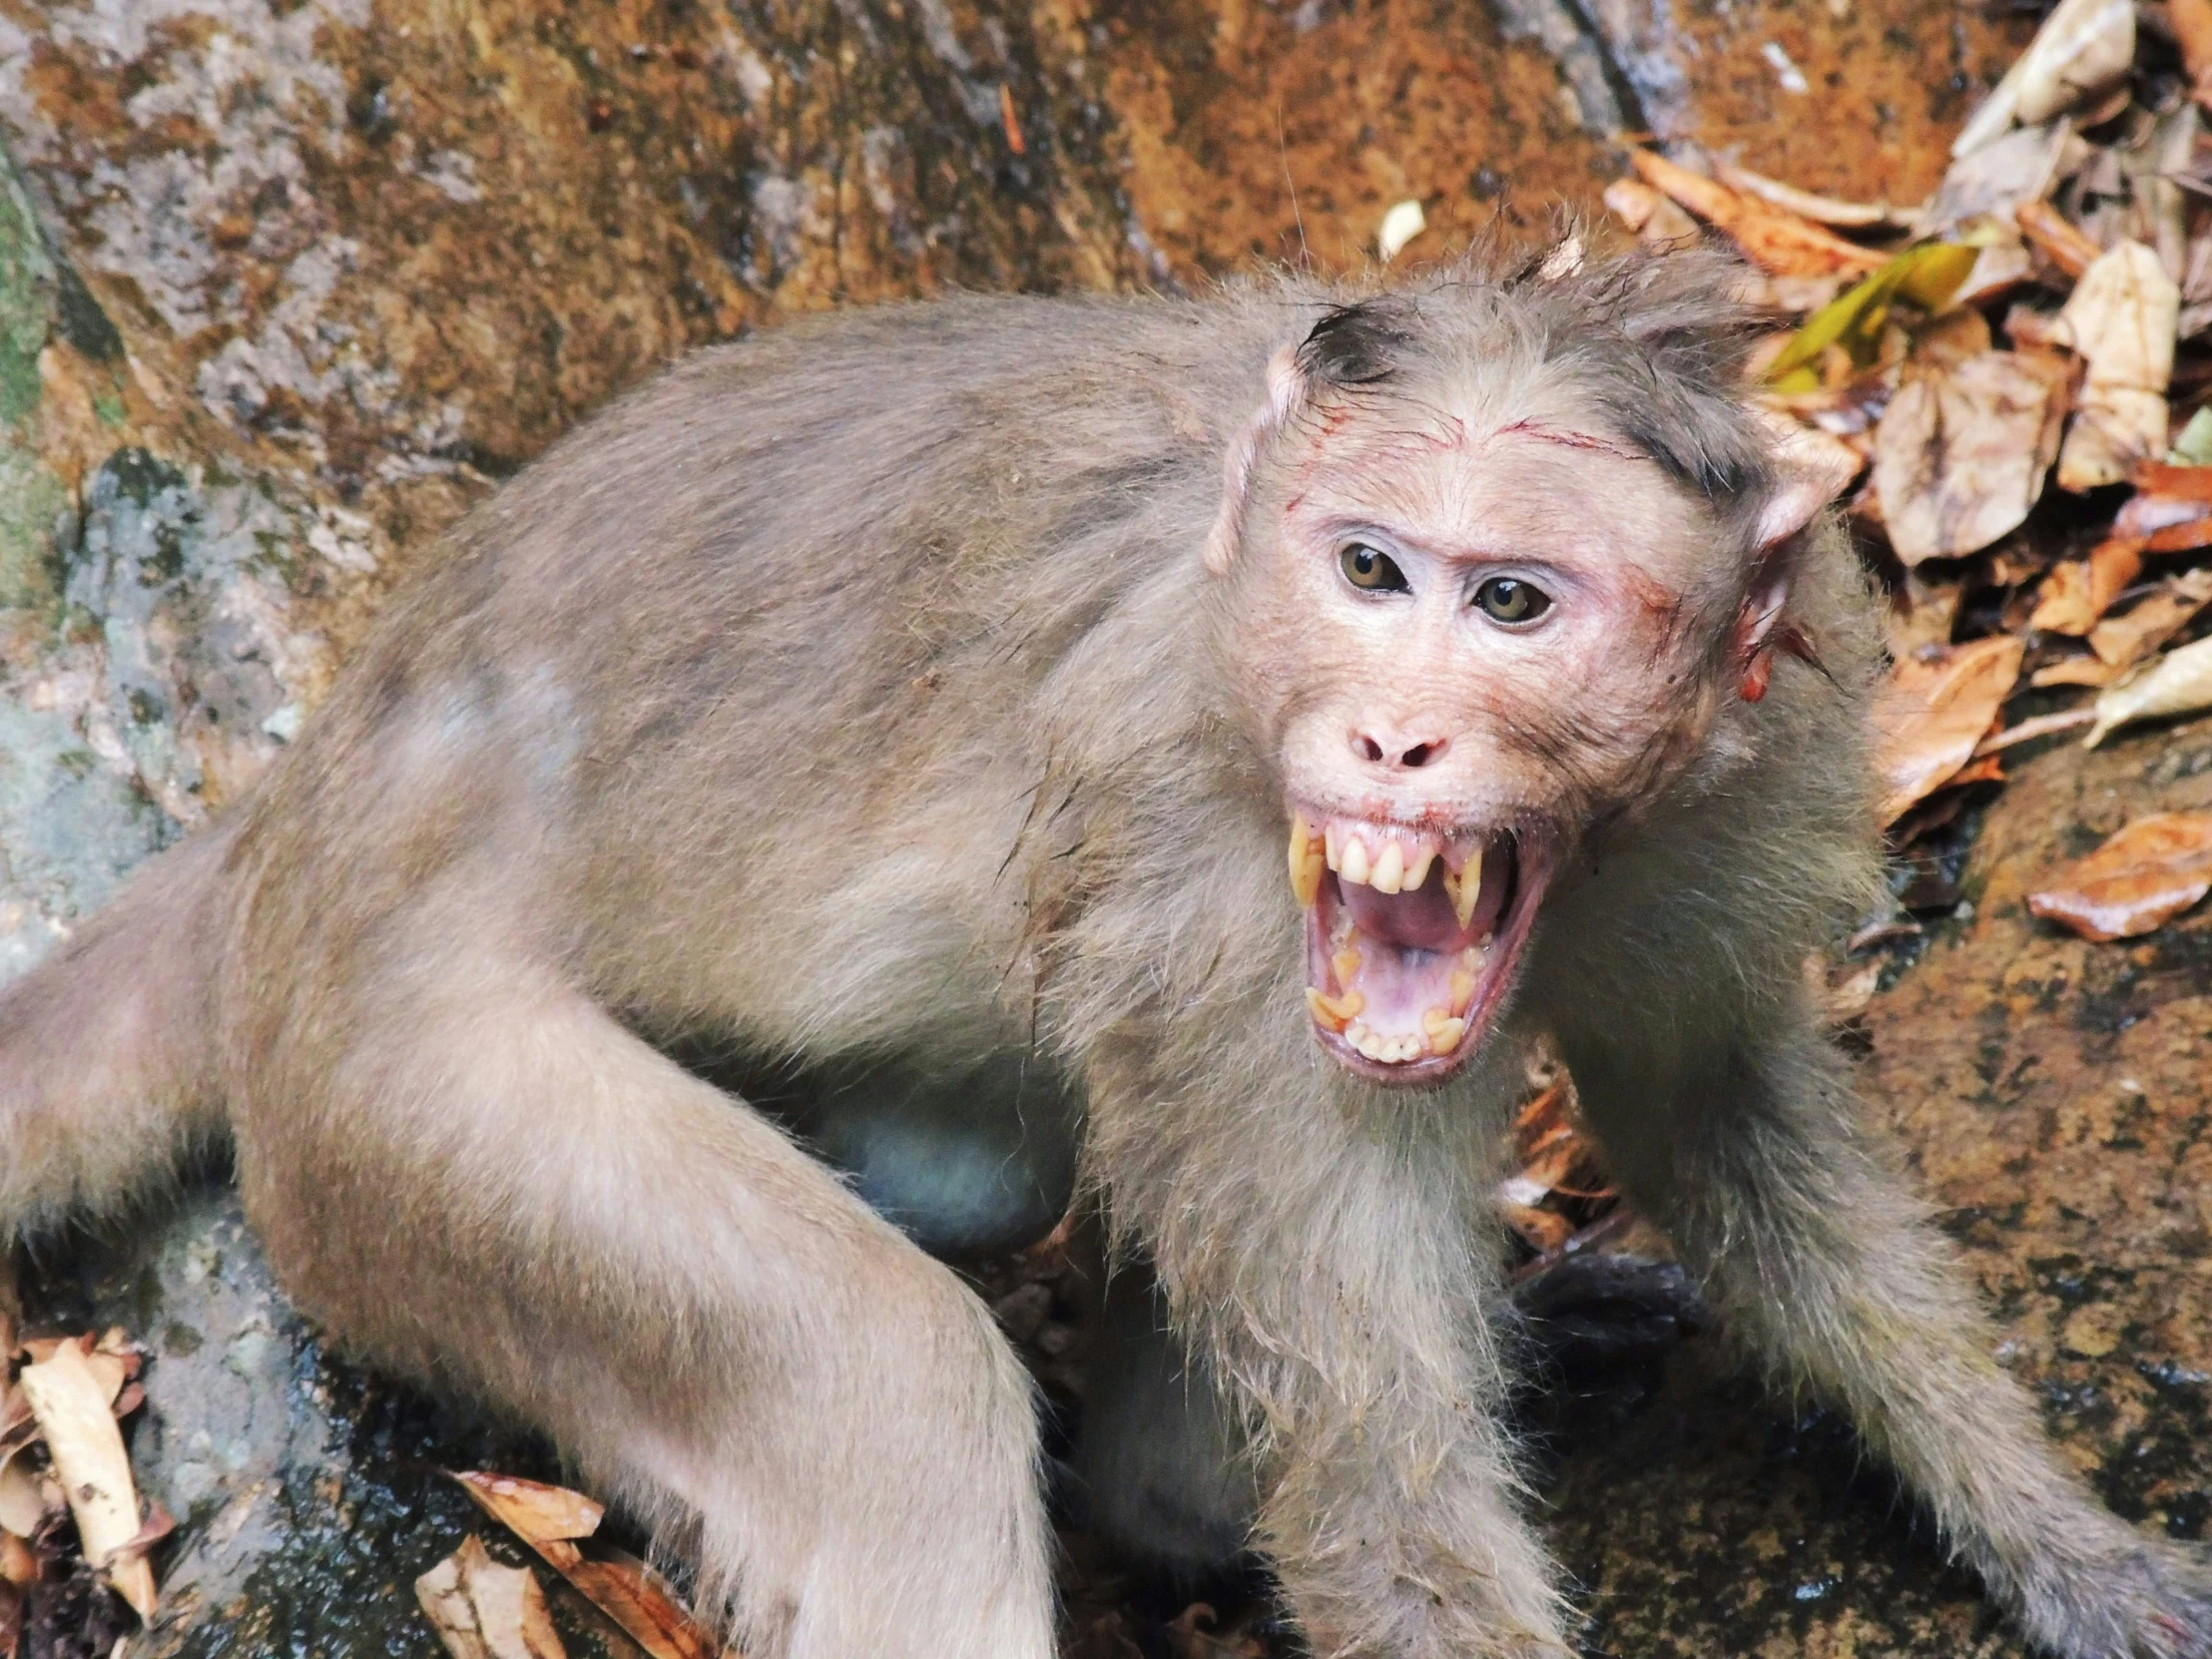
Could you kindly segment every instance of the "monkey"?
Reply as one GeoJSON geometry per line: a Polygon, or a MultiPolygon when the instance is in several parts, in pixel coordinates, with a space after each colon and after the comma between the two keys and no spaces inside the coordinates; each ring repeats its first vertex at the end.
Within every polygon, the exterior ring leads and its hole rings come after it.
{"type": "Polygon", "coordinates": [[[322,706],[248,798],[151,865],[0,999],[0,1219],[15,1234],[116,1203],[196,1144],[229,1144],[247,1212],[288,1294],[351,1354],[480,1397],[535,1424],[695,1571],[702,1599],[751,1659],[1047,1655],[1054,1645],[1051,1558],[1030,1383],[978,1298],[936,1257],[1043,1217],[1072,1182],[1147,1278],[1124,1294],[1123,1400],[1098,1405],[1094,1478],[1150,1482],[1195,1554],[1250,1539],[1315,1653],[1424,1659],[1566,1654],[1568,1597],[1532,1520],[1502,1400],[1511,1382],[1495,1184],[1528,1053],[1554,1043],[1620,1185],[1775,1379],[1836,1402],[2039,1647],[2067,1659],[2212,1653],[2212,1584],[2199,1557],[2112,1516],[2050,1452],[1949,1248],[1866,1121],[1799,971],[1879,884],[1865,710],[1881,657],[1868,588],[1815,470],[1760,422],[1741,381],[1759,320],[1718,256],[1596,258],[1571,247],[1337,282],[1290,273],[1193,296],[956,296],[801,320],[688,358],[576,429],[459,523],[397,589],[322,706]],[[955,1144],[1001,1164],[996,1188],[923,1167],[955,1144]],[[1178,1362],[1141,1347],[1166,1322],[1178,1362]]]}

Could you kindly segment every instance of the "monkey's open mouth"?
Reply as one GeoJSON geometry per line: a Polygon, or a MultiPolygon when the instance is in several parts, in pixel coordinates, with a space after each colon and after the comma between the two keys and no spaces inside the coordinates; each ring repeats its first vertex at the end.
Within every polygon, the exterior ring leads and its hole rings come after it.
{"type": "Polygon", "coordinates": [[[1294,813],[1289,851],[1293,891],[1307,912],[1308,1002],[1321,1042],[1340,1063],[1371,1080],[1404,1086],[1433,1086],[1456,1072],[1478,1045],[1532,921],[1549,863],[1510,832],[1446,836],[1401,826],[1294,813]]]}

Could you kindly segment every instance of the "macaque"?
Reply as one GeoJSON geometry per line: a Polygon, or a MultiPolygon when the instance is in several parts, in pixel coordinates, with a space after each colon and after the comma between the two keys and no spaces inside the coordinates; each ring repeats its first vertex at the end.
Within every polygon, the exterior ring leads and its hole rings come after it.
{"type": "Polygon", "coordinates": [[[748,1659],[1042,1659],[1054,1645],[1050,1547],[1030,1383],[981,1302],[931,1254],[1020,1242],[1078,1185],[1146,1279],[1122,1291],[1124,1345],[1080,1461],[1124,1532],[1165,1513],[1170,1554],[1258,1548],[1317,1654],[1428,1659],[1566,1654],[1563,1594],[1517,1483],[1495,1186],[1531,1046],[1554,1043],[1620,1183],[1774,1375],[1844,1408],[2037,1644],[2069,1659],[2212,1653],[2212,1581],[2196,1556],[2123,1525],[2047,1449],[1949,1249],[1867,1132],[1799,969],[1877,887],[1865,713],[1879,653],[1871,603],[1819,480],[1746,407],[1739,374],[1756,326],[1718,260],[1585,260],[1572,250],[1342,288],[1291,276],[1195,298],[961,298],[813,318],[692,358],[575,431],[461,524],[393,600],[317,715],[249,800],[165,855],[0,1000],[0,1217],[14,1231],[115,1202],[193,1142],[229,1138],[248,1211],[289,1293],[352,1352],[519,1412],[683,1555],[748,1659]],[[1190,1368],[1141,1352],[1164,1317],[1190,1368]]]}

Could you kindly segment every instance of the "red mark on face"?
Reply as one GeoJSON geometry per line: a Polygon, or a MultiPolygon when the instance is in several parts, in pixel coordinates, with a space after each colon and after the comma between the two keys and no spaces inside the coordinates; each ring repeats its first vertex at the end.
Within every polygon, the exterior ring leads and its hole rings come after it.
{"type": "Polygon", "coordinates": [[[1573,449],[1602,453],[1624,460],[1639,461],[1647,458],[1638,452],[1612,439],[1571,429],[1555,427],[1530,419],[1524,418],[1500,429],[1501,434],[1519,434],[1573,449]]]}

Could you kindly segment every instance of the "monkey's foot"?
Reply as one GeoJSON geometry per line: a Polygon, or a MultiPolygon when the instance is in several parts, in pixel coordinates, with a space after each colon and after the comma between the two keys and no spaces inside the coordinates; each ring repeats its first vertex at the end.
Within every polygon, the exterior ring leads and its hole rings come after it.
{"type": "Polygon", "coordinates": [[[1294,810],[1289,850],[1293,889],[1307,913],[1310,1011],[1324,1047],[1346,1068],[1380,1083],[1431,1087],[1452,1075],[1478,1048],[1492,1010],[1501,1000],[1550,872],[1550,857],[1538,842],[1511,832],[1450,832],[1294,810]]]}
{"type": "Polygon", "coordinates": [[[2212,1556],[2125,1532],[2113,1553],[2053,1571],[2030,1568],[2021,1573],[2020,1618],[2026,1631],[2042,1649],[2066,1659],[2212,1659],[2212,1556]]]}

